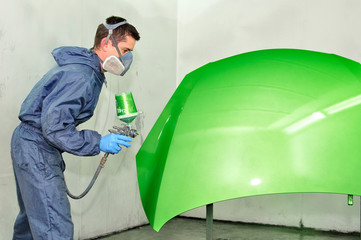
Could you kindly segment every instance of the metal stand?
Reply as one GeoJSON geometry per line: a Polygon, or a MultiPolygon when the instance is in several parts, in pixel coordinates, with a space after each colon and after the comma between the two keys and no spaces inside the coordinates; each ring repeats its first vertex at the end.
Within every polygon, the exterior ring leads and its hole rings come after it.
{"type": "Polygon", "coordinates": [[[213,204],[210,204],[206,205],[206,240],[212,240],[213,238],[213,204]]]}
{"type": "MultiPolygon", "coordinates": [[[[213,204],[209,204],[207,205],[206,206],[206,240],[213,240],[213,204]]],[[[353,195],[348,195],[348,203],[349,205],[353,205],[353,195]]],[[[360,197],[360,239],[361,237],[361,195],[360,197]]]]}

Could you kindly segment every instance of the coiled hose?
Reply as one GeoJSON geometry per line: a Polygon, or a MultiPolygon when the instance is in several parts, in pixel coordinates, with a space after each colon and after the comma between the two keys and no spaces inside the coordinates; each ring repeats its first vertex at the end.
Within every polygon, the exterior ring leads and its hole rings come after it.
{"type": "MultiPolygon", "coordinates": [[[[68,196],[73,199],[80,199],[84,197],[90,190],[94,184],[101,170],[104,166],[107,159],[109,155],[109,153],[105,153],[101,160],[95,173],[91,181],[88,186],[84,191],[84,192],[77,196],[72,194],[69,190],[66,183],[65,181],[66,191],[68,196]]],[[[114,127],[108,131],[111,133],[123,135],[130,137],[135,138],[138,134],[137,130],[133,129],[131,129],[129,125],[123,125],[123,127],[112,126],[114,127]]]]}

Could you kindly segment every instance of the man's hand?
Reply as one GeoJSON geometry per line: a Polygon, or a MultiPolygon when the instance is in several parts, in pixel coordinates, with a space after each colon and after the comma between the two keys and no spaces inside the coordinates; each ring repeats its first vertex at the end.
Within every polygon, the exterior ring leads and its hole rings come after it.
{"type": "Polygon", "coordinates": [[[117,134],[109,134],[107,135],[101,137],[101,138],[99,147],[101,151],[114,154],[119,152],[121,149],[120,145],[127,147],[129,147],[131,146],[129,142],[133,141],[128,137],[123,135],[117,134]]]}

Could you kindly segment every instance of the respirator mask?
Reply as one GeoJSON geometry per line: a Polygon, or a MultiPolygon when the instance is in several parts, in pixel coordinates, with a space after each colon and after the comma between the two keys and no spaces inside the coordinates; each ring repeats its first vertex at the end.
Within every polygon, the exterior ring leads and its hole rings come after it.
{"type": "Polygon", "coordinates": [[[105,23],[103,24],[109,31],[109,33],[105,41],[106,44],[110,39],[118,52],[119,58],[115,57],[117,56],[112,55],[106,58],[102,64],[104,70],[113,74],[123,76],[128,70],[129,69],[133,59],[133,56],[131,52],[126,53],[122,57],[121,53],[113,36],[113,30],[122,25],[127,24],[127,23],[128,22],[124,21],[116,24],[109,24],[105,23]]]}

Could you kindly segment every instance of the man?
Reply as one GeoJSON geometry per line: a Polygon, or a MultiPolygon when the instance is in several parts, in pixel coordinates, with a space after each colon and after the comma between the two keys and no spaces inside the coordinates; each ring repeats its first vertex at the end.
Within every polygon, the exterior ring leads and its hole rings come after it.
{"type": "Polygon", "coordinates": [[[19,116],[21,123],[14,131],[11,143],[11,153],[17,189],[17,193],[20,211],[15,222],[13,239],[73,239],[73,224],[71,218],[70,205],[66,193],[63,173],[65,166],[62,156],[63,151],[80,156],[94,156],[102,152],[117,153],[122,149],[119,145],[130,147],[130,138],[117,134],[110,134],[102,136],[95,131],[89,130],[77,131],[76,126],[86,121],[92,116],[97,103],[102,86],[105,81],[104,71],[107,71],[122,76],[128,69],[132,61],[132,51],[136,42],[140,37],[136,29],[122,18],[113,16],[108,18],[105,24],[100,24],[95,35],[94,46],[90,50],[78,47],[62,47],[55,49],[52,53],[57,65],[48,72],[35,86],[22,104],[19,116]]]}

